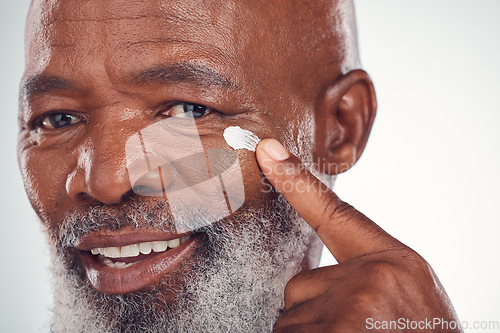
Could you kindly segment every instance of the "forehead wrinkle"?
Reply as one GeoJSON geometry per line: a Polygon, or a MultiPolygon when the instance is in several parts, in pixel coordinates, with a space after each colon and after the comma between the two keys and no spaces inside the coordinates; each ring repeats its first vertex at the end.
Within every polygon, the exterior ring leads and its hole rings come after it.
{"type": "Polygon", "coordinates": [[[190,1],[186,2],[161,0],[161,2],[137,1],[128,2],[102,1],[64,1],[52,0],[41,1],[34,0],[31,8],[30,21],[38,26],[27,29],[36,33],[30,37],[43,37],[44,44],[37,38],[30,38],[34,43],[27,42],[33,47],[33,51],[45,47],[48,51],[52,46],[77,47],[81,44],[81,38],[91,38],[102,43],[120,44],[124,39],[117,39],[116,31],[122,30],[128,36],[128,40],[143,37],[144,29],[155,37],[172,37],[171,41],[185,42],[189,39],[203,43],[210,39],[210,44],[219,46],[223,48],[231,48],[232,26],[235,8],[226,2],[219,1],[190,1]],[[140,26],[140,21],[144,22],[142,28],[133,30],[133,26],[140,26]],[[85,22],[101,22],[102,24],[93,25],[85,22]],[[128,19],[136,22],[127,22],[128,19]],[[58,28],[53,27],[60,24],[58,28]]]}
{"type": "Polygon", "coordinates": [[[117,48],[125,52],[128,48],[138,51],[147,47],[156,47],[160,44],[165,44],[165,48],[164,51],[167,51],[169,47],[171,48],[176,46],[189,45],[196,48],[203,49],[210,51],[211,54],[218,54],[224,58],[228,58],[228,54],[220,48],[215,45],[200,41],[173,37],[154,37],[135,41],[131,41],[123,42],[117,48]]]}
{"type": "MultiPolygon", "coordinates": [[[[177,30],[183,35],[187,32],[186,28],[196,26],[195,31],[212,30],[217,27],[218,22],[223,15],[216,15],[213,8],[207,10],[206,6],[202,6],[206,10],[189,10],[180,5],[174,4],[154,6],[143,6],[136,8],[121,3],[106,5],[106,2],[78,1],[70,6],[60,1],[51,1],[52,4],[46,3],[39,4],[34,1],[30,11],[29,19],[34,25],[30,30],[38,35],[44,35],[46,41],[45,45],[50,46],[62,45],[67,46],[74,46],[77,42],[86,23],[94,24],[93,30],[98,32],[96,37],[103,37],[111,31],[105,27],[111,25],[133,26],[137,24],[132,21],[145,21],[154,26],[158,24],[169,31],[177,30]],[[54,41],[55,37],[59,35],[56,30],[69,31],[76,28],[71,28],[72,25],[76,25],[78,33],[72,35],[77,41],[54,41]],[[63,28],[54,28],[60,24],[63,28]]],[[[71,37],[66,34],[66,38],[71,37]]]]}
{"type": "Polygon", "coordinates": [[[54,0],[46,2],[34,0],[30,9],[37,9],[38,14],[44,17],[43,21],[46,28],[58,22],[63,23],[94,22],[110,22],[122,20],[158,19],[172,23],[177,23],[215,26],[218,22],[232,7],[225,1],[199,1],[191,0],[186,2],[162,0],[157,2],[149,1],[104,1],[100,0],[94,1],[66,1],[54,0]]]}
{"type": "MultiPolygon", "coordinates": [[[[62,18],[61,16],[57,16],[43,24],[46,28],[50,28],[52,25],[62,23],[83,23],[88,22],[99,23],[103,23],[119,21],[128,20],[138,20],[155,18],[172,23],[188,23],[193,24],[200,25],[200,18],[190,18],[172,14],[144,14],[142,15],[121,16],[103,17],[95,17],[73,18],[62,18]]],[[[208,24],[212,26],[216,24],[208,24]]]]}

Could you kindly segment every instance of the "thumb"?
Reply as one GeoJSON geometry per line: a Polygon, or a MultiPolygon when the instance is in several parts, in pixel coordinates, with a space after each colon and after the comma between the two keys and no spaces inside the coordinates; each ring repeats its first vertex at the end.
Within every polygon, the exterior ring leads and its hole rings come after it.
{"type": "Polygon", "coordinates": [[[292,206],[317,233],[325,245],[335,257],[339,263],[348,260],[364,255],[384,250],[401,244],[373,222],[350,205],[342,201],[335,193],[309,172],[299,159],[291,154],[276,139],[264,139],[258,145],[256,151],[257,160],[264,174],[272,184],[287,200],[292,206]]]}

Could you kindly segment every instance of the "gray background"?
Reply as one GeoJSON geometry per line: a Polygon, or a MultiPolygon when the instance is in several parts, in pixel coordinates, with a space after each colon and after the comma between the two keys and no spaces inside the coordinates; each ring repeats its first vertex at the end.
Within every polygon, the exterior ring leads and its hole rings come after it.
{"type": "MultiPolygon", "coordinates": [[[[500,42],[500,2],[495,0],[466,1],[446,0],[439,1],[357,0],[357,7],[362,61],[375,83],[379,101],[379,111],[372,136],[362,159],[352,170],[339,178],[336,190],[340,196],[358,208],[395,236],[419,252],[431,263],[454,302],[460,318],[471,326],[474,321],[500,320],[500,286],[498,236],[500,232],[500,216],[498,208],[500,197],[499,132],[500,42]]],[[[4,190],[0,191],[1,217],[0,332],[46,332],[51,301],[48,253],[40,227],[25,196],[17,166],[15,145],[17,128],[16,117],[18,84],[23,68],[23,30],[28,0],[2,0],[0,4],[1,66],[0,88],[4,128],[1,132],[1,173],[4,190]]],[[[323,264],[331,263],[332,259],[326,254],[323,258],[323,264]]],[[[469,332],[500,332],[500,330],[469,330],[469,332]]]]}

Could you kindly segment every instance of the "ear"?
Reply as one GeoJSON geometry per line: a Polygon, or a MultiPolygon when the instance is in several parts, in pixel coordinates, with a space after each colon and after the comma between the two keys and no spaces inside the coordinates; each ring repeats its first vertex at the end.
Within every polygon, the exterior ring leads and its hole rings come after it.
{"type": "Polygon", "coordinates": [[[315,121],[316,125],[315,134],[315,146],[314,155],[315,161],[319,161],[320,172],[331,175],[335,175],[346,171],[352,167],[360,157],[366,144],[375,118],[377,106],[375,92],[371,79],[364,70],[354,70],[338,78],[320,95],[315,112],[315,121]]]}

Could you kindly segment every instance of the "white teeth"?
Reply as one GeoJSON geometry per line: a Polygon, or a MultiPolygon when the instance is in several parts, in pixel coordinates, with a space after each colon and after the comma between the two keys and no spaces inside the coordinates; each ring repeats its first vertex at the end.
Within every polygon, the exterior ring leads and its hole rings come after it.
{"type": "Polygon", "coordinates": [[[168,247],[170,248],[174,248],[180,245],[180,239],[178,238],[176,239],[175,239],[168,241],[168,247]]]}
{"type": "Polygon", "coordinates": [[[165,251],[168,247],[168,241],[155,241],[150,243],[152,243],[152,248],[154,252],[161,252],[165,251]]]}
{"type": "Polygon", "coordinates": [[[108,266],[108,267],[117,268],[126,268],[136,263],[130,263],[126,264],[125,262],[118,262],[120,261],[114,262],[110,260],[110,259],[103,256],[104,255],[99,255],[98,257],[98,261],[108,266]]]}
{"type": "Polygon", "coordinates": [[[174,248],[188,240],[190,236],[184,236],[181,238],[174,239],[167,241],[161,241],[145,242],[137,244],[132,244],[121,247],[92,248],[90,252],[94,255],[98,255],[98,260],[103,263],[111,267],[121,268],[128,267],[134,263],[127,264],[118,261],[113,263],[109,258],[118,258],[135,257],[140,254],[144,254],[146,255],[151,253],[151,251],[158,252],[163,252],[167,250],[167,248],[174,248]]]}
{"type": "Polygon", "coordinates": [[[150,254],[152,250],[152,246],[151,242],[144,242],[139,244],[139,249],[140,253],[145,254],[145,255],[150,254]]]}
{"type": "Polygon", "coordinates": [[[109,258],[117,258],[121,257],[121,252],[120,247],[106,247],[108,248],[104,248],[104,256],[105,256],[109,258]]]}
{"type": "Polygon", "coordinates": [[[116,268],[124,268],[126,265],[126,263],[122,262],[115,262],[114,265],[116,268]]]}
{"type": "Polygon", "coordinates": [[[133,245],[129,245],[121,247],[121,257],[135,257],[139,255],[139,245],[137,244],[131,244],[133,245]]]}

